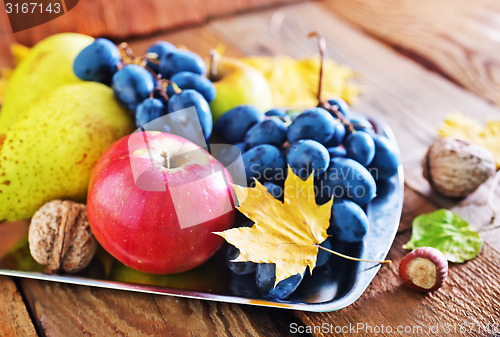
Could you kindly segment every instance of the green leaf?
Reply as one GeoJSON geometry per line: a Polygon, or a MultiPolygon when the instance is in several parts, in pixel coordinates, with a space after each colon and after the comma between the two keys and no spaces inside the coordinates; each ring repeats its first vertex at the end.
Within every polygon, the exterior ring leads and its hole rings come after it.
{"type": "Polygon", "coordinates": [[[480,253],[481,247],[483,242],[478,233],[472,229],[468,222],[456,214],[446,209],[442,209],[437,211],[419,216],[414,219],[412,226],[412,235],[410,240],[402,248],[411,250],[420,247],[433,247],[441,251],[447,258],[451,262],[458,263],[462,263],[475,257],[480,253]]]}

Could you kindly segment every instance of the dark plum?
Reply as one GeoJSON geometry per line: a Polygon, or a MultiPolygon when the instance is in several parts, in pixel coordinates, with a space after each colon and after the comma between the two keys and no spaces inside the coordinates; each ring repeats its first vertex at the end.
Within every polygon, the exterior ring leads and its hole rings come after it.
{"type": "Polygon", "coordinates": [[[267,119],[260,122],[251,127],[247,132],[245,136],[245,140],[246,148],[251,148],[263,144],[268,144],[273,145],[280,148],[286,139],[286,127],[283,121],[279,119],[275,118],[270,118],[272,119],[267,119]]]}
{"type": "Polygon", "coordinates": [[[264,119],[264,115],[257,107],[250,105],[240,105],[226,112],[219,118],[215,124],[214,131],[221,141],[231,144],[239,143],[244,141],[245,135],[251,127],[264,119]]]}
{"type": "Polygon", "coordinates": [[[323,145],[316,141],[308,139],[301,139],[294,143],[292,143],[286,157],[287,162],[295,174],[305,181],[314,171],[314,175],[317,176],[326,171],[329,165],[330,157],[327,149],[323,145]]]}

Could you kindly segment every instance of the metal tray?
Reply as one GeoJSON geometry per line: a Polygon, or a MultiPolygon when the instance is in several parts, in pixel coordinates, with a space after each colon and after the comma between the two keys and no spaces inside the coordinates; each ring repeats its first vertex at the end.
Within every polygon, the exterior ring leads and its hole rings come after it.
{"type": "MultiPolygon", "coordinates": [[[[44,267],[37,264],[30,256],[27,240],[27,225],[0,223],[0,249],[7,252],[0,256],[0,275],[43,280],[72,284],[180,297],[265,306],[308,311],[323,312],[341,309],[355,302],[363,293],[379,270],[380,265],[370,263],[349,261],[333,255],[325,266],[315,269],[311,277],[308,272],[295,293],[287,301],[271,301],[262,298],[257,291],[253,275],[241,276],[232,274],[225,263],[225,248],[219,250],[217,254],[203,265],[191,271],[179,274],[162,276],[141,273],[124,266],[101,249],[88,267],[82,272],[76,275],[53,275],[44,273],[44,267]],[[12,236],[23,237],[8,247],[1,247],[6,244],[9,228],[15,229],[17,233],[12,236]]],[[[378,196],[366,207],[370,225],[369,230],[363,242],[354,244],[334,242],[332,249],[353,256],[373,260],[384,260],[392,244],[400,221],[403,199],[403,171],[400,165],[398,174],[386,181],[378,183],[378,196]]],[[[395,139],[389,127],[381,120],[371,120],[377,133],[385,135],[395,143],[395,139]]]]}

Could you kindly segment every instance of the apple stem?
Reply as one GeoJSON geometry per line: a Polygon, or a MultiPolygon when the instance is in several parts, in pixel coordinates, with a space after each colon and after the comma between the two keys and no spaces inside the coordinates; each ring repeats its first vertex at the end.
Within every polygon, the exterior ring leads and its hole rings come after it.
{"type": "Polygon", "coordinates": [[[316,245],[317,247],[326,251],[330,253],[341,257],[349,260],[361,262],[366,262],[384,264],[388,264],[390,268],[391,264],[392,266],[392,261],[390,260],[382,260],[384,261],[375,260],[361,259],[345,255],[329,249],[324,247],[320,245],[316,245]]]}
{"type": "Polygon", "coordinates": [[[171,168],[170,159],[168,153],[165,151],[164,150],[161,154],[161,158],[162,156],[164,160],[164,168],[165,166],[168,170],[169,169],[171,168]]]}
{"type": "Polygon", "coordinates": [[[210,69],[209,78],[212,82],[213,81],[217,78],[217,67],[220,56],[220,54],[215,49],[211,49],[210,52],[210,69]]]}

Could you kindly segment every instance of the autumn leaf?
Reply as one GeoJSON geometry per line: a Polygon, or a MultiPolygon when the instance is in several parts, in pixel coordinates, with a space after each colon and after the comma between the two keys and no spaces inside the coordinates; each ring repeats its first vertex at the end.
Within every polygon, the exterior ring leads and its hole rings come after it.
{"type": "MultiPolygon", "coordinates": [[[[261,71],[266,78],[271,87],[274,105],[278,107],[309,107],[318,105],[317,95],[320,60],[316,57],[310,57],[298,60],[287,56],[267,57],[254,56],[241,59],[246,63],[261,71]]],[[[324,65],[322,96],[326,98],[339,97],[350,103],[357,97],[360,91],[358,86],[350,82],[357,75],[350,67],[337,64],[334,60],[326,59],[324,65]]]]}
{"type": "Polygon", "coordinates": [[[453,137],[469,141],[477,145],[488,149],[494,156],[497,168],[500,169],[500,121],[489,121],[485,127],[475,120],[460,113],[454,113],[449,115],[439,129],[440,136],[445,137],[453,137]]]}
{"type": "Polygon", "coordinates": [[[330,218],[333,199],[321,206],[316,205],[314,190],[313,174],[304,182],[289,168],[284,190],[284,202],[275,199],[258,180],[254,188],[249,188],[233,185],[240,205],[238,210],[256,223],[250,228],[246,227],[236,228],[217,233],[241,251],[235,262],[276,263],[276,278],[275,285],[293,275],[302,274],[308,266],[311,273],[315,267],[319,245],[328,238],[327,230],[330,218]]]}

